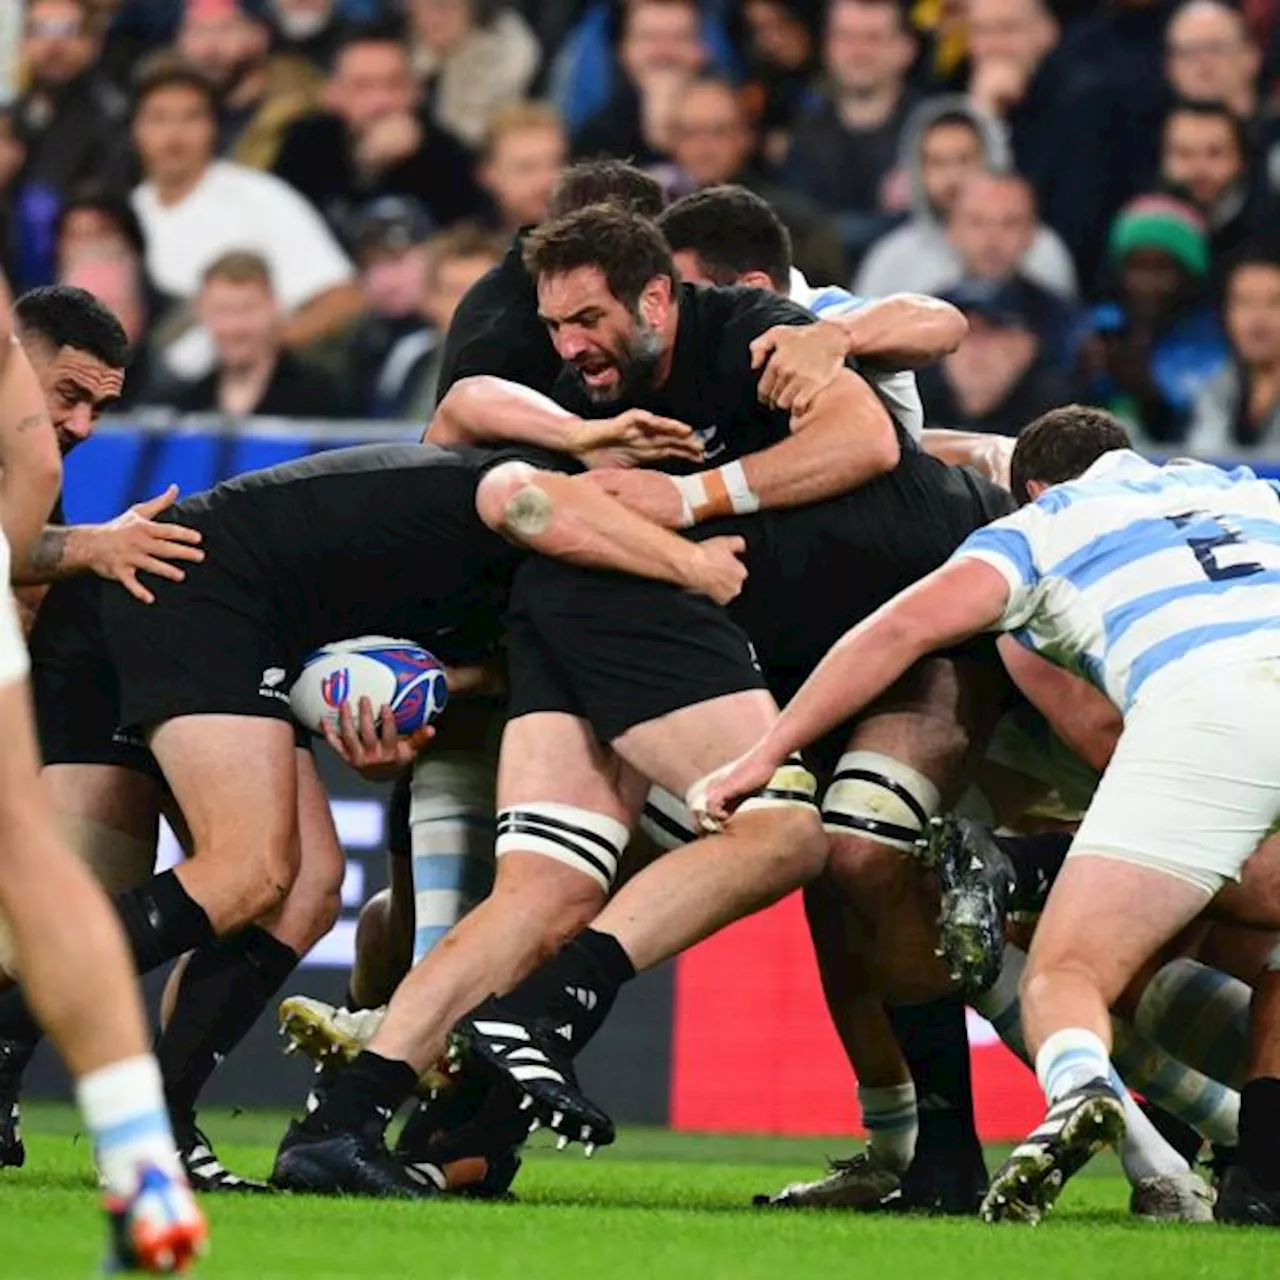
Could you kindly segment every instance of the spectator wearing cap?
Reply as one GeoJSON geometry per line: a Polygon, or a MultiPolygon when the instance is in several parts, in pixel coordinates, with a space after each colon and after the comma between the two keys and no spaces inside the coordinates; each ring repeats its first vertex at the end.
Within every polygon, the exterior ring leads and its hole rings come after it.
{"type": "Polygon", "coordinates": [[[318,107],[323,75],[308,62],[294,54],[271,52],[271,27],[251,0],[186,0],[177,43],[178,52],[205,74],[218,92],[220,104],[219,153],[239,163],[263,170],[272,168],[285,131],[293,122],[318,107]]]}
{"type": "Polygon", "coordinates": [[[698,5],[690,0],[631,0],[621,6],[617,61],[620,74],[610,99],[572,134],[574,155],[586,159],[612,155],[645,166],[663,162],[670,154],[670,134],[675,105],[682,90],[708,63],[698,5]]]}
{"type": "Polygon", "coordinates": [[[553,106],[541,103],[523,103],[510,106],[497,113],[491,122],[478,169],[479,182],[492,201],[492,211],[486,221],[498,231],[513,234],[523,228],[541,223],[546,216],[551,194],[567,162],[568,140],[559,114],[553,106]]]}
{"type": "Polygon", "coordinates": [[[892,226],[902,212],[901,202],[891,198],[885,183],[894,168],[905,124],[918,99],[908,83],[908,74],[917,51],[917,41],[898,0],[834,0],[828,11],[823,43],[823,66],[828,86],[796,120],[783,178],[838,220],[850,262],[859,262],[872,242],[892,226]]]}
{"type": "Polygon", "coordinates": [[[250,417],[341,418],[352,414],[343,386],[286,349],[282,341],[284,314],[273,289],[270,269],[263,255],[235,250],[218,258],[204,270],[196,307],[202,325],[211,336],[216,353],[216,367],[207,376],[181,384],[168,393],[156,396],[154,401],[186,413],[214,413],[237,419],[250,417]]]}
{"type": "Polygon", "coordinates": [[[1121,202],[1132,192],[1135,176],[1118,164],[1118,147],[1128,128],[1117,92],[1100,69],[1073,63],[1058,46],[1060,29],[1045,0],[968,0],[970,67],[967,90],[974,105],[1003,122],[1008,130],[1016,170],[1033,183],[1042,217],[1064,239],[1078,272],[1085,273],[1102,258],[1110,219],[1121,202]]]}
{"type": "Polygon", "coordinates": [[[926,420],[931,426],[1015,436],[1029,421],[1069,400],[1070,382],[1044,359],[1039,339],[1018,286],[990,280],[972,280],[954,288],[945,298],[966,314],[970,331],[959,348],[939,364],[918,372],[917,378],[926,420]]]}
{"type": "Polygon", "coordinates": [[[1208,225],[1212,279],[1219,284],[1235,254],[1266,229],[1275,212],[1274,204],[1253,174],[1248,138],[1244,125],[1224,103],[1188,102],[1173,106],[1162,130],[1161,182],[1196,205],[1208,225]]]}
{"type": "Polygon", "coordinates": [[[729,82],[715,75],[702,75],[683,90],[676,107],[672,130],[672,165],[656,171],[673,198],[712,186],[733,185],[746,187],[771,204],[791,234],[795,263],[808,278],[838,282],[847,276],[843,246],[835,226],[816,204],[776,181],[758,157],[757,136],[740,95],[729,82]]]}
{"type": "MultiPolygon", "coordinates": [[[[352,266],[316,211],[296,192],[273,176],[214,157],[217,104],[211,87],[197,70],[170,55],[158,55],[140,73],[131,129],[145,176],[131,200],[146,237],[146,269],[156,289],[178,304],[195,299],[208,266],[231,250],[257,251],[268,263],[276,296],[287,317],[280,334],[285,347],[303,347],[344,327],[361,306],[352,266]]],[[[193,378],[207,372],[213,355],[205,336],[198,331],[174,345],[167,354],[175,372],[193,378]]]]}
{"type": "Polygon", "coordinates": [[[477,227],[464,224],[433,237],[427,244],[419,297],[420,314],[426,326],[403,338],[390,353],[380,373],[374,401],[374,416],[426,423],[434,412],[443,360],[445,339],[458,306],[470,288],[501,261],[506,247],[502,240],[477,227]]]}
{"type": "Polygon", "coordinates": [[[325,93],[326,110],[298,120],[286,134],[273,171],[313,203],[343,240],[351,244],[355,219],[363,205],[385,195],[411,196],[423,202],[437,226],[482,214],[486,203],[474,177],[474,159],[458,139],[427,119],[419,88],[412,75],[409,51],[392,28],[368,28],[354,31],[339,49],[325,93]]]}
{"type": "MultiPolygon", "coordinates": [[[[949,231],[950,214],[965,184],[980,173],[1009,174],[1012,160],[1005,133],[997,121],[958,95],[941,95],[922,104],[913,114],[904,133],[899,166],[909,181],[911,218],[878,241],[864,259],[853,289],[860,296],[883,296],[902,290],[936,295],[955,283],[966,271],[949,231]]],[[[1055,231],[1038,221],[1019,265],[1021,274],[1036,285],[1068,299],[1076,295],[1076,276],[1070,255],[1055,231]]]]}
{"type": "Polygon", "coordinates": [[[1081,367],[1086,398],[1120,415],[1144,438],[1159,443],[1182,441],[1195,396],[1223,362],[1228,350],[1217,316],[1204,300],[1209,267],[1208,234],[1202,217],[1192,205],[1168,195],[1148,195],[1132,201],[1119,214],[1110,232],[1109,257],[1115,281],[1116,301],[1095,308],[1090,318],[1091,331],[1082,344],[1081,367]]]}
{"type": "Polygon", "coordinates": [[[344,339],[340,355],[343,376],[363,410],[374,416],[375,391],[390,352],[402,339],[420,330],[423,324],[419,304],[426,259],[426,243],[437,229],[421,203],[410,197],[382,197],[363,210],[355,226],[355,252],[364,305],[361,317],[344,339]]]}
{"type": "Polygon", "coordinates": [[[1231,268],[1225,286],[1224,321],[1230,345],[1230,358],[1201,389],[1195,399],[1184,449],[1195,456],[1217,461],[1261,450],[1274,450],[1280,442],[1280,254],[1271,246],[1244,251],[1231,268]]]}
{"type": "Polygon", "coordinates": [[[525,98],[541,63],[541,49],[526,21],[512,6],[489,0],[405,0],[410,27],[414,73],[426,88],[433,118],[471,148],[480,147],[497,112],[525,98]]]}

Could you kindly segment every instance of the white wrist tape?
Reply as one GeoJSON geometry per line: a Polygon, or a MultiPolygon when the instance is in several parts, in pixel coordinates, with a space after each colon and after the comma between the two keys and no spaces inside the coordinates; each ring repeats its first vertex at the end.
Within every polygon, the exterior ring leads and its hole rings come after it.
{"type": "Polygon", "coordinates": [[[687,527],[705,520],[732,514],[749,514],[760,510],[760,498],[750,487],[742,462],[734,461],[708,472],[673,478],[682,498],[682,527],[687,527]]]}

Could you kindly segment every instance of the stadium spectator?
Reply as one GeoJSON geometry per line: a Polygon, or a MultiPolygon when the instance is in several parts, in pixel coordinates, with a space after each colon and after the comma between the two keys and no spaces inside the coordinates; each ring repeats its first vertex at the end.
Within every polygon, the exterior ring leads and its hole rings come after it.
{"type": "Polygon", "coordinates": [[[790,143],[791,129],[820,70],[818,52],[823,6],[820,0],[747,0],[742,9],[748,36],[746,54],[747,62],[744,98],[750,117],[762,135],[762,149],[769,162],[782,163],[790,143]]]}
{"type": "Polygon", "coordinates": [[[887,230],[906,202],[893,199],[885,186],[897,159],[903,128],[917,100],[906,80],[918,46],[898,0],[835,0],[829,9],[823,45],[823,63],[830,88],[815,100],[797,120],[784,173],[785,180],[839,218],[845,247],[852,260],[859,260],[873,241],[887,230]]]}
{"type": "Polygon", "coordinates": [[[55,253],[59,278],[63,275],[71,258],[88,249],[107,250],[122,250],[133,253],[140,259],[145,256],[145,239],[139,219],[127,199],[95,183],[89,183],[73,190],[62,204],[55,227],[55,253]]]}
{"type": "Polygon", "coordinates": [[[478,174],[480,183],[491,199],[493,206],[490,220],[497,230],[513,233],[523,227],[539,223],[544,219],[552,190],[567,161],[568,143],[558,112],[548,104],[528,103],[513,105],[497,113],[490,124],[478,174]]]}
{"type": "MultiPolygon", "coordinates": [[[[561,111],[572,138],[603,108],[618,88],[623,75],[617,55],[628,4],[613,0],[593,0],[562,40],[553,38],[559,24],[546,13],[555,6],[539,6],[535,12],[544,37],[543,45],[548,51],[558,48],[549,70],[549,96],[561,111]]],[[[728,75],[737,71],[737,51],[729,35],[732,16],[730,0],[710,0],[697,6],[700,23],[698,33],[705,58],[697,61],[698,68],[705,64],[728,75]]]]}
{"type": "Polygon", "coordinates": [[[1032,281],[1021,270],[1035,236],[1037,224],[1034,194],[1026,180],[1014,174],[979,174],[967,179],[952,207],[948,223],[949,236],[959,258],[965,280],[1007,286],[1020,298],[1019,310],[1038,339],[1042,358],[1054,368],[1064,371],[1073,364],[1080,323],[1078,310],[1061,296],[1032,281]]]}
{"type": "Polygon", "coordinates": [[[1037,416],[1069,400],[1069,382],[1047,362],[1018,286],[987,280],[972,280],[954,288],[945,299],[963,311],[970,324],[969,333],[959,348],[939,364],[920,371],[917,376],[926,421],[933,427],[970,430],[1013,436],[1037,416]]]}
{"type": "Polygon", "coordinates": [[[353,33],[339,50],[326,92],[327,110],[301,119],[287,131],[274,171],[320,210],[332,228],[349,243],[354,216],[367,201],[386,195],[412,195],[424,203],[439,226],[481,213],[485,198],[474,181],[472,156],[455,137],[426,119],[419,90],[412,77],[408,50],[390,30],[366,29],[353,33]]]}
{"type": "Polygon", "coordinates": [[[1225,104],[1190,102],[1176,105],[1168,115],[1162,133],[1161,177],[1164,184],[1197,205],[1209,228],[1212,275],[1219,281],[1236,252],[1265,229],[1275,207],[1251,171],[1249,145],[1244,126],[1225,104]]]}
{"type": "Polygon", "coordinates": [[[1184,102],[1224,103],[1248,128],[1249,139],[1258,156],[1260,170],[1270,188],[1280,191],[1280,118],[1264,103],[1260,77],[1262,54],[1239,10],[1218,0],[1188,0],[1177,11],[1169,24],[1166,43],[1166,75],[1173,97],[1184,102]]]}
{"type": "Polygon", "coordinates": [[[275,47],[280,51],[295,54],[322,71],[328,70],[340,45],[350,33],[350,25],[336,0],[268,0],[266,11],[272,26],[275,47]]]}
{"type": "Polygon", "coordinates": [[[619,79],[608,101],[573,134],[574,153],[580,157],[615,156],[643,165],[657,163],[670,155],[672,117],[681,89],[702,69],[708,58],[702,39],[698,6],[688,0],[632,0],[622,7],[618,54],[619,79]]]}
{"type": "Polygon", "coordinates": [[[1209,267],[1208,234],[1203,219],[1194,206],[1168,195],[1149,195],[1130,202],[1117,217],[1110,233],[1110,261],[1116,284],[1116,301],[1095,308],[1091,317],[1092,331],[1082,344],[1082,370],[1087,398],[1122,417],[1149,442],[1181,442],[1194,398],[1228,354],[1217,316],[1203,300],[1209,267]]]}
{"type": "Polygon", "coordinates": [[[1272,250],[1256,250],[1243,253],[1227,276],[1223,319],[1231,348],[1230,358],[1196,395],[1186,442],[1187,452],[1206,459],[1226,459],[1256,450],[1275,448],[1280,441],[1280,256],[1272,250]]]}
{"type": "Polygon", "coordinates": [[[96,241],[83,240],[64,250],[59,283],[84,289],[105,304],[118,319],[129,341],[130,357],[128,372],[121,394],[113,404],[113,409],[125,409],[147,402],[155,367],[152,345],[148,339],[150,316],[150,299],[140,251],[130,244],[103,239],[96,241]]]}
{"type": "Polygon", "coordinates": [[[496,112],[525,98],[541,62],[541,50],[526,21],[513,7],[490,0],[407,0],[406,5],[412,36],[413,70],[428,92],[432,117],[467,145],[477,149],[483,141],[496,112]]]}
{"type": "MultiPolygon", "coordinates": [[[[288,186],[273,176],[213,157],[216,138],[216,100],[209,84],[193,67],[167,55],[158,55],[141,74],[134,106],[133,135],[145,177],[131,199],[146,236],[146,267],[153,285],[166,297],[180,302],[195,298],[208,265],[232,249],[251,249],[267,259],[280,302],[289,318],[281,334],[287,347],[310,344],[340,328],[360,309],[360,298],[350,263],[314,209],[288,186]]],[[[212,351],[198,332],[167,353],[175,372],[193,378],[209,370],[212,351]]]]}
{"type": "Polygon", "coordinates": [[[16,117],[27,153],[20,181],[28,188],[44,188],[60,196],[78,182],[93,178],[118,185],[127,184],[130,169],[123,123],[127,115],[128,101],[97,73],[94,64],[102,46],[92,26],[92,12],[88,0],[33,0],[27,10],[21,54],[30,86],[17,102],[16,117]]]}
{"type": "Polygon", "coordinates": [[[375,393],[386,359],[399,341],[423,328],[419,305],[426,261],[426,243],[436,228],[421,203],[409,197],[385,197],[368,205],[355,227],[355,250],[364,304],[363,313],[342,344],[343,379],[364,411],[378,416],[374,410],[375,393]]]}
{"type": "Polygon", "coordinates": [[[0,107],[0,269],[8,280],[21,285],[17,262],[13,211],[14,197],[18,176],[25,160],[25,147],[19,135],[12,108],[0,107]]]}
{"type": "MultiPolygon", "coordinates": [[[[1010,155],[1003,131],[994,119],[970,106],[962,96],[943,95],[922,104],[913,114],[904,133],[900,164],[909,184],[912,218],[873,245],[856,277],[855,292],[865,296],[881,296],[901,290],[938,294],[960,279],[965,269],[946,229],[951,209],[965,181],[979,172],[1004,173],[1009,171],[1010,155]]],[[[1020,264],[1021,274],[1041,287],[1068,298],[1075,293],[1076,279],[1071,257],[1057,234],[1040,223],[1020,264]]]]}
{"type": "Polygon", "coordinates": [[[271,31],[267,22],[241,0],[187,0],[176,48],[214,84],[220,99],[219,154],[258,169],[271,169],[285,131],[293,122],[317,107],[323,79],[321,73],[301,56],[271,52],[271,31]]]}
{"type": "Polygon", "coordinates": [[[1058,47],[1059,29],[1044,0],[968,0],[970,60],[968,94],[975,105],[1003,121],[1008,128],[1015,168],[1032,182],[1043,218],[1064,240],[1082,277],[1101,259],[1110,217],[1140,177],[1119,170],[1117,145],[1126,128],[1117,94],[1100,70],[1071,64],[1058,47]]]}
{"type": "Polygon", "coordinates": [[[180,386],[164,396],[164,403],[183,413],[212,412],[235,418],[258,416],[337,418],[351,416],[342,386],[285,349],[282,340],[284,315],[273,288],[267,259],[257,253],[232,251],[215,260],[204,272],[196,307],[201,322],[212,338],[216,353],[216,368],[208,375],[180,386]]]}
{"type": "Polygon", "coordinates": [[[728,184],[743,185],[770,202],[789,229],[797,267],[811,280],[827,282],[842,280],[846,275],[843,246],[833,224],[813,202],[773,180],[757,158],[757,138],[742,100],[729,82],[711,75],[696,78],[680,95],[673,122],[672,145],[673,166],[665,184],[674,197],[707,187],[728,184]]]}
{"type": "Polygon", "coordinates": [[[465,224],[436,236],[427,246],[419,300],[421,312],[427,326],[403,338],[390,353],[380,374],[374,406],[375,416],[426,423],[434,411],[444,352],[444,341],[459,303],[471,286],[501,261],[506,245],[488,233],[465,224]]]}

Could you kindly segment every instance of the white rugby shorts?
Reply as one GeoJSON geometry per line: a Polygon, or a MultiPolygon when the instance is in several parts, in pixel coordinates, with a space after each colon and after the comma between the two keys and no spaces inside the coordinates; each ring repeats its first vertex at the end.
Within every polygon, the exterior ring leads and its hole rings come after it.
{"type": "Polygon", "coordinates": [[[1075,838],[1071,855],[1099,855],[1150,866],[1215,893],[1226,882],[1240,879],[1243,866],[1280,817],[1280,658],[1253,659],[1198,672],[1166,692],[1154,693],[1130,709],[1115,752],[1075,838]]]}
{"type": "Polygon", "coordinates": [[[9,546],[4,534],[0,530],[0,686],[12,684],[25,679],[30,669],[28,652],[12,591],[10,587],[11,555],[9,546]]]}

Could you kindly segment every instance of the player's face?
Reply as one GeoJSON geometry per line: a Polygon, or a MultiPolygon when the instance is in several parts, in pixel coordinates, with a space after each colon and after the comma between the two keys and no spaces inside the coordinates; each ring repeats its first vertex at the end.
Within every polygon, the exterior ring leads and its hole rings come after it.
{"type": "Polygon", "coordinates": [[[559,275],[542,276],[538,281],[539,311],[561,359],[572,369],[590,400],[608,404],[649,383],[665,352],[661,323],[670,304],[670,283],[664,276],[651,282],[634,311],[613,296],[602,272],[596,267],[584,267],[559,275]]]}
{"type": "Polygon", "coordinates": [[[199,91],[182,85],[174,85],[154,90],[140,106],[134,122],[134,138],[147,178],[164,183],[180,183],[200,174],[212,158],[215,140],[215,123],[207,101],[199,91]]]}
{"type": "Polygon", "coordinates": [[[123,387],[124,370],[112,368],[91,354],[66,346],[55,349],[38,339],[25,344],[25,349],[39,381],[63,456],[91,436],[97,421],[106,406],[119,397],[123,387]]]}
{"type": "Polygon", "coordinates": [[[1242,361],[1248,364],[1274,365],[1280,358],[1280,268],[1264,264],[1249,264],[1240,267],[1232,274],[1228,288],[1225,312],[1226,325],[1230,339],[1242,361]]]}

